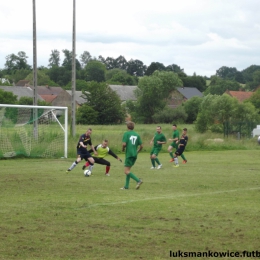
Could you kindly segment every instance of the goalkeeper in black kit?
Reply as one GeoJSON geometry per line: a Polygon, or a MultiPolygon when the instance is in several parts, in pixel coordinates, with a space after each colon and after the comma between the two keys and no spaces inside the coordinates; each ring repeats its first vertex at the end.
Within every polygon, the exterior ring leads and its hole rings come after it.
{"type": "MultiPolygon", "coordinates": [[[[105,174],[106,176],[110,176],[109,172],[110,170],[111,163],[103,158],[109,154],[121,162],[123,161],[108,147],[108,140],[103,140],[102,144],[100,144],[94,147],[94,148],[97,153],[97,155],[93,156],[93,160],[94,159],[96,164],[106,165],[106,169],[105,174]]],[[[88,160],[82,168],[83,170],[90,165],[88,160]]],[[[89,153],[92,153],[93,151],[94,150],[89,150],[89,153]]]]}

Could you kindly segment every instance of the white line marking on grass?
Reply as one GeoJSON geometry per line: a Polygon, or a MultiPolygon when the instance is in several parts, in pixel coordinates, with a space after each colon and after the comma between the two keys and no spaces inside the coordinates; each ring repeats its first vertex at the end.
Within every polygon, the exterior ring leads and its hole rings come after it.
{"type": "Polygon", "coordinates": [[[219,191],[204,193],[184,194],[178,194],[170,196],[166,196],[154,197],[140,199],[132,200],[120,201],[114,202],[100,203],[88,205],[79,208],[88,208],[100,206],[104,206],[115,205],[131,203],[135,202],[146,201],[154,200],[167,199],[174,199],[179,198],[192,197],[208,195],[220,194],[227,193],[237,192],[242,191],[246,191],[259,190],[260,188],[260,187],[257,187],[253,188],[239,189],[229,190],[219,191]]]}

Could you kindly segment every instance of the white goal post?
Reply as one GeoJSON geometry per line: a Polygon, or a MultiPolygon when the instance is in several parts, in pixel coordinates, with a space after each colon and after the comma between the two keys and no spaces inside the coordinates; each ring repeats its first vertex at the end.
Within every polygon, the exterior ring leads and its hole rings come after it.
{"type": "Polygon", "coordinates": [[[44,106],[18,105],[0,104],[0,158],[15,157],[54,157],[58,158],[62,157],[67,158],[68,148],[68,107],[44,106]]]}

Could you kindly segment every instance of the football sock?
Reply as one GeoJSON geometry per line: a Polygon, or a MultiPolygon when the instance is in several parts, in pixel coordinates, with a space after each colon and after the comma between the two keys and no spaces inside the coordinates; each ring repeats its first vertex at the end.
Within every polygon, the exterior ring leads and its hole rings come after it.
{"type": "Polygon", "coordinates": [[[106,174],[109,173],[110,167],[111,166],[106,166],[106,174]]]}
{"type": "Polygon", "coordinates": [[[134,179],[136,182],[139,182],[139,178],[137,178],[134,174],[130,172],[129,174],[130,178],[134,179]]]}
{"type": "Polygon", "coordinates": [[[152,166],[155,167],[155,159],[151,159],[152,166]]]}
{"type": "Polygon", "coordinates": [[[93,164],[89,166],[89,170],[92,171],[94,166],[93,164]]]}
{"type": "Polygon", "coordinates": [[[180,164],[178,162],[178,158],[176,157],[175,156],[174,161],[176,165],[180,164]]]}
{"type": "Polygon", "coordinates": [[[130,178],[130,174],[127,174],[126,177],[125,188],[127,188],[128,190],[129,186],[130,178]]]}
{"type": "Polygon", "coordinates": [[[85,163],[86,168],[87,167],[90,165],[88,161],[85,163]]]}
{"type": "Polygon", "coordinates": [[[184,155],[185,154],[181,154],[181,158],[185,161],[187,161],[184,155]]]}
{"type": "Polygon", "coordinates": [[[173,152],[168,153],[170,154],[171,158],[175,157],[173,156],[173,152]]]}
{"type": "Polygon", "coordinates": [[[162,165],[161,164],[158,158],[155,159],[155,160],[158,165],[162,165]]]}
{"type": "Polygon", "coordinates": [[[76,161],[74,162],[73,162],[69,169],[71,170],[76,167],[76,165],[79,163],[76,161]]]}

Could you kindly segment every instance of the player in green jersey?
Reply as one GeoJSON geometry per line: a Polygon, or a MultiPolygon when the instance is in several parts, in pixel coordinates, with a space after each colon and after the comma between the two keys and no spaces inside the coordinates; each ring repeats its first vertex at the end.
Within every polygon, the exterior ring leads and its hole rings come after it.
{"type": "Polygon", "coordinates": [[[150,153],[150,157],[152,165],[151,169],[155,169],[155,161],[158,165],[157,169],[161,169],[162,168],[162,164],[160,162],[158,158],[158,155],[161,149],[163,144],[166,144],[166,138],[164,134],[162,132],[161,126],[157,126],[156,128],[156,132],[154,136],[150,142],[150,144],[153,144],[153,147],[150,153]]]}
{"type": "MultiPolygon", "coordinates": [[[[178,143],[180,139],[179,135],[179,131],[177,129],[177,125],[175,124],[172,125],[173,134],[173,138],[169,139],[169,141],[173,141],[172,142],[168,148],[168,152],[169,152],[171,158],[170,162],[173,162],[174,160],[174,155],[172,151],[174,147],[174,150],[177,150],[178,148],[178,143]]],[[[182,157],[183,161],[183,163],[187,163],[187,160],[185,156],[184,155],[184,154],[179,155],[182,157]]]]}
{"type": "Polygon", "coordinates": [[[128,131],[124,133],[122,141],[123,142],[122,147],[122,151],[125,152],[124,172],[126,175],[126,180],[125,185],[122,189],[129,189],[129,185],[130,179],[131,178],[137,182],[136,189],[139,189],[141,184],[143,183],[142,179],[136,177],[131,171],[131,167],[135,164],[137,157],[138,153],[143,149],[142,141],[139,135],[134,131],[134,123],[130,121],[131,122],[127,122],[127,127],[128,131]]]}

